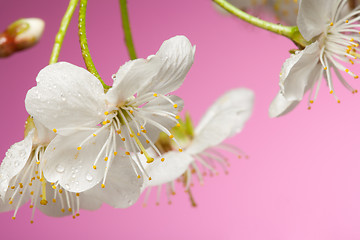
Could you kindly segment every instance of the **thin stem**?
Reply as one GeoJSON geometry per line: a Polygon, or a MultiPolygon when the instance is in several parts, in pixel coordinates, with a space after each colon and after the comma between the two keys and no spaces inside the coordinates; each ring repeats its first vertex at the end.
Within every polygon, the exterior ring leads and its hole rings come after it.
{"type": "Polygon", "coordinates": [[[128,50],[128,54],[129,54],[131,60],[133,60],[137,58],[135,48],[133,42],[130,25],[128,14],[127,5],[127,0],[119,0],[120,7],[122,20],[123,29],[125,37],[125,42],[128,50]]]}
{"type": "Polygon", "coordinates": [[[197,207],[197,205],[195,201],[191,191],[190,188],[190,186],[187,190],[187,194],[188,192],[189,197],[192,207],[197,207]]]}
{"type": "Polygon", "coordinates": [[[284,26],[280,24],[277,24],[260,19],[249,14],[237,8],[225,0],[212,0],[216,3],[221,7],[230,13],[247,22],[253,25],[258,27],[269,31],[286,37],[292,40],[296,44],[300,47],[304,47],[309,44],[301,35],[299,31],[297,26],[284,26]]]}
{"type": "Polygon", "coordinates": [[[80,0],[79,17],[78,21],[79,35],[80,45],[84,61],[89,72],[93,74],[96,78],[97,77],[105,89],[109,89],[110,87],[104,83],[96,69],[90,54],[87,41],[86,30],[86,16],[87,4],[87,0],[80,0]]]}
{"type": "Polygon", "coordinates": [[[52,64],[57,62],[64,38],[66,34],[67,30],[67,29],[72,18],[74,12],[78,3],[78,0],[70,0],[68,7],[61,22],[59,30],[55,38],[55,42],[53,48],[50,59],[49,64],[52,64]]]}

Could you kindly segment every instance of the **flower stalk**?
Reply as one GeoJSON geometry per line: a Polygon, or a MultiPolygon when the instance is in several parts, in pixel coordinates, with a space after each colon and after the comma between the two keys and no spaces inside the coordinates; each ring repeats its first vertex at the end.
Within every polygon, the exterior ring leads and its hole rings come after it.
{"type": "Polygon", "coordinates": [[[108,89],[111,87],[104,83],[96,69],[90,54],[87,41],[86,28],[86,16],[87,4],[87,0],[80,0],[79,16],[78,20],[79,38],[82,55],[88,71],[94,75],[100,81],[104,88],[104,89],[108,89]]]}
{"type": "Polygon", "coordinates": [[[136,52],[135,49],[133,42],[132,36],[129,19],[127,7],[127,0],[119,0],[120,8],[121,12],[122,24],[125,37],[125,43],[127,47],[128,53],[131,60],[133,60],[137,58],[136,52]]]}
{"type": "Polygon", "coordinates": [[[269,31],[286,37],[292,40],[298,47],[303,48],[310,44],[302,37],[297,26],[286,26],[279,24],[277,24],[260,19],[249,14],[237,8],[225,0],[212,0],[217,4],[225,10],[237,17],[255,26],[269,31]]]}
{"type": "Polygon", "coordinates": [[[69,24],[72,18],[74,12],[78,3],[78,0],[70,0],[68,7],[61,22],[59,30],[55,38],[55,42],[53,48],[50,59],[49,64],[52,64],[57,62],[64,38],[66,34],[69,24]]]}

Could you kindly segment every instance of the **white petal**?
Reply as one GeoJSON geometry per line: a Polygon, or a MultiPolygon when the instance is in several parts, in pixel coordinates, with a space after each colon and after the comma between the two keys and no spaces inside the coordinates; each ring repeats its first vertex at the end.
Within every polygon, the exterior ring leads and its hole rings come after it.
{"type": "Polygon", "coordinates": [[[47,128],[37,120],[35,119],[33,119],[36,129],[34,139],[34,143],[45,146],[49,144],[51,141],[56,135],[55,133],[47,128]]]}
{"type": "Polygon", "coordinates": [[[193,47],[188,39],[184,36],[176,36],[164,42],[154,57],[155,58],[161,58],[162,65],[157,74],[147,85],[138,92],[140,96],[141,94],[148,92],[155,92],[159,94],[166,94],[171,92],[175,90],[180,87],[184,80],[186,75],[190,69],[193,63],[194,59],[195,47],[193,47]]]}
{"type": "Polygon", "coordinates": [[[70,128],[96,126],[102,119],[106,108],[105,101],[105,96],[103,88],[98,79],[86,70],[71,64],[64,62],[50,65],[41,70],[37,77],[37,86],[28,91],[25,102],[26,108],[28,112],[49,129],[70,128]]]}
{"type": "Polygon", "coordinates": [[[184,152],[180,153],[180,152],[171,151],[163,155],[166,161],[162,162],[158,157],[154,162],[147,165],[145,169],[149,176],[151,176],[152,180],[146,180],[145,182],[146,186],[155,186],[159,185],[176,180],[179,177],[185,172],[191,162],[194,160],[192,156],[184,152]]]}
{"type": "Polygon", "coordinates": [[[272,102],[269,109],[269,115],[271,118],[278,117],[279,117],[288,113],[291,111],[298,105],[299,101],[289,101],[285,98],[281,92],[280,91],[272,102]]]}
{"type": "Polygon", "coordinates": [[[319,47],[319,43],[316,41],[301,51],[287,59],[283,65],[280,76],[280,87],[283,93],[285,98],[289,101],[301,100],[306,91],[313,86],[315,80],[318,80],[322,65],[319,62],[320,51],[319,47]]]}
{"type": "Polygon", "coordinates": [[[148,83],[158,72],[161,67],[161,62],[160,58],[150,58],[146,59],[138,59],[129,61],[122,66],[120,68],[116,74],[113,87],[110,89],[106,95],[107,96],[107,100],[115,105],[119,105],[125,102],[126,99],[134,95],[140,88],[148,83]]]}
{"type": "MultiPolygon", "coordinates": [[[[113,162],[106,179],[105,188],[101,188],[100,186],[96,186],[88,191],[87,194],[108,204],[116,208],[125,208],[130,206],[136,202],[140,195],[140,190],[143,184],[144,179],[141,174],[139,179],[138,176],[134,171],[130,162],[131,160],[127,158],[117,157],[113,162]]],[[[137,172],[139,173],[141,172],[137,167],[137,172]]]]}
{"type": "Polygon", "coordinates": [[[251,90],[243,88],[235,89],[228,92],[219,98],[208,110],[195,130],[195,136],[193,141],[190,146],[185,151],[192,154],[198,153],[209,147],[217,145],[226,139],[241,131],[245,123],[251,115],[253,107],[254,98],[254,94],[251,90]]]}
{"type": "Polygon", "coordinates": [[[83,140],[94,133],[94,131],[82,131],[66,137],[57,135],[47,148],[44,154],[44,158],[46,161],[46,167],[44,170],[44,177],[50,182],[58,183],[67,190],[73,192],[82,192],[87,190],[98,184],[103,179],[106,163],[104,160],[105,156],[105,153],[103,153],[96,165],[96,171],[93,167],[94,162],[105,142],[108,137],[109,131],[105,130],[99,133],[89,141],[83,145],[81,150],[77,150],[83,140]]]}
{"type": "Polygon", "coordinates": [[[32,139],[34,135],[34,130],[31,130],[28,135],[25,139],[12,145],[8,150],[5,157],[2,162],[0,168],[0,198],[4,199],[7,190],[9,186],[9,182],[10,182],[12,178],[21,172],[30,156],[32,149],[32,139]]]}
{"type": "Polygon", "coordinates": [[[301,0],[299,3],[299,8],[297,20],[297,24],[300,32],[304,38],[308,41],[322,33],[326,31],[326,29],[330,24],[335,14],[336,9],[340,1],[338,0],[301,0]]]}

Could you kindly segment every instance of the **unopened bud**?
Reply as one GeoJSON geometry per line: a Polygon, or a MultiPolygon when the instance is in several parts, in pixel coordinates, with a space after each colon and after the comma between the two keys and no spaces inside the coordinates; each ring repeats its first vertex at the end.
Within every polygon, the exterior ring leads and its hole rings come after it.
{"type": "Polygon", "coordinates": [[[38,42],[43,32],[45,24],[44,21],[38,18],[23,18],[25,19],[20,19],[9,25],[7,29],[2,33],[0,35],[0,57],[6,57],[12,54],[17,51],[32,47],[34,45],[38,42]]]}

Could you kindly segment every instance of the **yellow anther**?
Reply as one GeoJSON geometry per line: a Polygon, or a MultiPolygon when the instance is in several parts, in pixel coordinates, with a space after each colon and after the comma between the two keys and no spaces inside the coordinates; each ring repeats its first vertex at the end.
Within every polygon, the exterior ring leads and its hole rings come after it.
{"type": "Polygon", "coordinates": [[[125,138],[123,136],[122,141],[125,141],[125,138]]]}
{"type": "Polygon", "coordinates": [[[163,158],[161,158],[161,160],[163,163],[165,159],[163,158]]]}
{"type": "Polygon", "coordinates": [[[332,23],[331,21],[330,26],[333,26],[333,22],[332,23]]]}
{"type": "Polygon", "coordinates": [[[55,183],[51,182],[50,184],[53,186],[55,183]]]}
{"type": "Polygon", "coordinates": [[[358,91],[356,88],[354,92],[357,93],[358,91]]]}
{"type": "Polygon", "coordinates": [[[33,195],[35,193],[32,191],[31,190],[30,195],[33,195]]]}
{"type": "Polygon", "coordinates": [[[14,216],[13,215],[12,220],[15,220],[17,218],[14,216]]]}
{"type": "Polygon", "coordinates": [[[140,130],[144,133],[148,132],[145,130],[144,130],[140,130]]]}
{"type": "Polygon", "coordinates": [[[144,129],[144,127],[142,126],[139,127],[142,129],[144,129]]]}
{"type": "Polygon", "coordinates": [[[344,69],[346,70],[344,71],[348,73],[349,71],[349,69],[344,69]]]}
{"type": "Polygon", "coordinates": [[[155,97],[159,96],[155,93],[152,95],[155,97]]]}
{"type": "Polygon", "coordinates": [[[327,70],[327,67],[324,67],[324,70],[327,70]]]}
{"type": "Polygon", "coordinates": [[[59,190],[60,195],[63,191],[62,189],[59,189],[59,190]]]}
{"type": "Polygon", "coordinates": [[[133,134],[129,134],[131,135],[129,136],[133,138],[135,136],[133,134]]]}
{"type": "Polygon", "coordinates": [[[179,119],[180,119],[180,116],[177,116],[174,118],[179,119]]]}
{"type": "Polygon", "coordinates": [[[149,140],[145,140],[147,141],[145,142],[149,144],[151,142],[149,140]]]}
{"type": "Polygon", "coordinates": [[[32,220],[29,222],[32,224],[35,222],[32,220]]]}
{"type": "Polygon", "coordinates": [[[94,134],[92,135],[95,137],[98,135],[94,134]]]}
{"type": "Polygon", "coordinates": [[[357,75],[353,77],[356,79],[358,79],[360,77],[357,75]]]}
{"type": "Polygon", "coordinates": [[[76,196],[79,197],[81,195],[78,193],[76,193],[76,196]]]}
{"type": "Polygon", "coordinates": [[[152,163],[154,160],[154,158],[147,158],[147,163],[152,163]]]}
{"type": "Polygon", "coordinates": [[[58,131],[55,129],[53,129],[53,132],[56,133],[58,131]]]}
{"type": "Polygon", "coordinates": [[[312,100],[308,101],[312,104],[315,102],[312,100]]]}
{"type": "Polygon", "coordinates": [[[105,121],[103,121],[102,124],[105,125],[108,123],[105,121]]]}
{"type": "Polygon", "coordinates": [[[132,114],[133,114],[133,110],[128,111],[132,114]]]}
{"type": "Polygon", "coordinates": [[[352,42],[355,40],[352,38],[349,40],[352,42]]]}
{"type": "Polygon", "coordinates": [[[174,104],[173,107],[176,108],[179,106],[176,104],[174,104]]]}
{"type": "Polygon", "coordinates": [[[53,203],[56,203],[56,199],[54,199],[56,198],[52,199],[53,203]]]}
{"type": "Polygon", "coordinates": [[[130,152],[125,152],[126,155],[130,155],[130,152]]]}
{"type": "Polygon", "coordinates": [[[332,90],[328,93],[333,94],[333,90],[332,90]]]}
{"type": "Polygon", "coordinates": [[[76,213],[77,218],[79,216],[81,215],[78,213],[76,213]]]}
{"type": "Polygon", "coordinates": [[[104,161],[108,161],[108,157],[106,157],[105,156],[104,161]]]}
{"type": "Polygon", "coordinates": [[[137,135],[140,136],[141,136],[140,132],[138,132],[137,135]]]}
{"type": "Polygon", "coordinates": [[[110,112],[106,111],[105,110],[104,115],[108,115],[109,113],[110,112]]]}
{"type": "Polygon", "coordinates": [[[121,130],[117,130],[117,133],[120,134],[121,134],[121,130]]]}
{"type": "Polygon", "coordinates": [[[40,199],[40,204],[43,205],[47,205],[48,201],[44,199],[42,199],[41,201],[40,199]]]}
{"type": "Polygon", "coordinates": [[[72,212],[72,208],[69,208],[68,211],[71,212],[72,212]]]}
{"type": "Polygon", "coordinates": [[[152,180],[151,176],[150,178],[149,176],[149,180],[152,180]]]}
{"type": "Polygon", "coordinates": [[[71,217],[74,219],[77,217],[74,215],[71,217]]]}
{"type": "Polygon", "coordinates": [[[19,183],[20,188],[23,188],[23,184],[21,183],[19,183]]]}
{"type": "Polygon", "coordinates": [[[105,185],[103,184],[101,184],[101,188],[105,188],[105,185]]]}
{"type": "Polygon", "coordinates": [[[179,152],[182,152],[183,151],[180,147],[179,150],[179,152]]]}
{"type": "Polygon", "coordinates": [[[12,186],[11,189],[15,189],[15,186],[12,186]]]}
{"type": "Polygon", "coordinates": [[[175,195],[176,195],[176,191],[175,193],[174,191],[170,194],[175,195]]]}
{"type": "Polygon", "coordinates": [[[37,176],[37,179],[40,180],[40,176],[37,176]]]}
{"type": "Polygon", "coordinates": [[[308,110],[311,110],[311,107],[309,105],[308,110]]]}
{"type": "Polygon", "coordinates": [[[340,100],[337,100],[338,103],[340,103],[340,100]]]}
{"type": "Polygon", "coordinates": [[[350,21],[346,20],[345,23],[348,23],[350,21]]]}
{"type": "Polygon", "coordinates": [[[77,150],[81,150],[83,148],[79,146],[78,148],[77,146],[77,150]]]}
{"type": "Polygon", "coordinates": [[[19,194],[22,194],[24,192],[20,191],[19,194]]]}
{"type": "Polygon", "coordinates": [[[95,169],[97,169],[96,165],[93,165],[93,169],[97,170],[95,169]]]}
{"type": "Polygon", "coordinates": [[[179,127],[182,125],[179,123],[177,123],[176,126],[179,127]]]}
{"type": "Polygon", "coordinates": [[[140,174],[139,176],[138,174],[137,178],[141,178],[140,174]]]}
{"type": "Polygon", "coordinates": [[[30,181],[29,186],[32,186],[32,183],[30,181]]]}
{"type": "Polygon", "coordinates": [[[65,210],[63,207],[61,210],[64,214],[65,210]]]}
{"type": "Polygon", "coordinates": [[[40,163],[40,161],[37,161],[36,164],[39,165],[40,163]]]}
{"type": "Polygon", "coordinates": [[[169,139],[170,137],[171,139],[175,137],[173,135],[169,135],[169,139]]]}
{"type": "Polygon", "coordinates": [[[353,66],[354,62],[350,59],[349,60],[349,61],[353,66]]]}
{"type": "Polygon", "coordinates": [[[11,200],[10,199],[9,204],[12,204],[14,202],[11,200]]]}
{"type": "Polygon", "coordinates": [[[55,185],[51,187],[54,189],[54,191],[57,187],[55,185]]]}
{"type": "Polygon", "coordinates": [[[33,205],[30,205],[29,208],[33,208],[33,205]]]}
{"type": "Polygon", "coordinates": [[[115,156],[119,153],[116,152],[114,152],[114,156],[115,156]]]}
{"type": "Polygon", "coordinates": [[[35,171],[36,176],[39,172],[37,171],[35,171]]]}
{"type": "Polygon", "coordinates": [[[107,123],[110,123],[110,120],[106,120],[107,123]]]}

